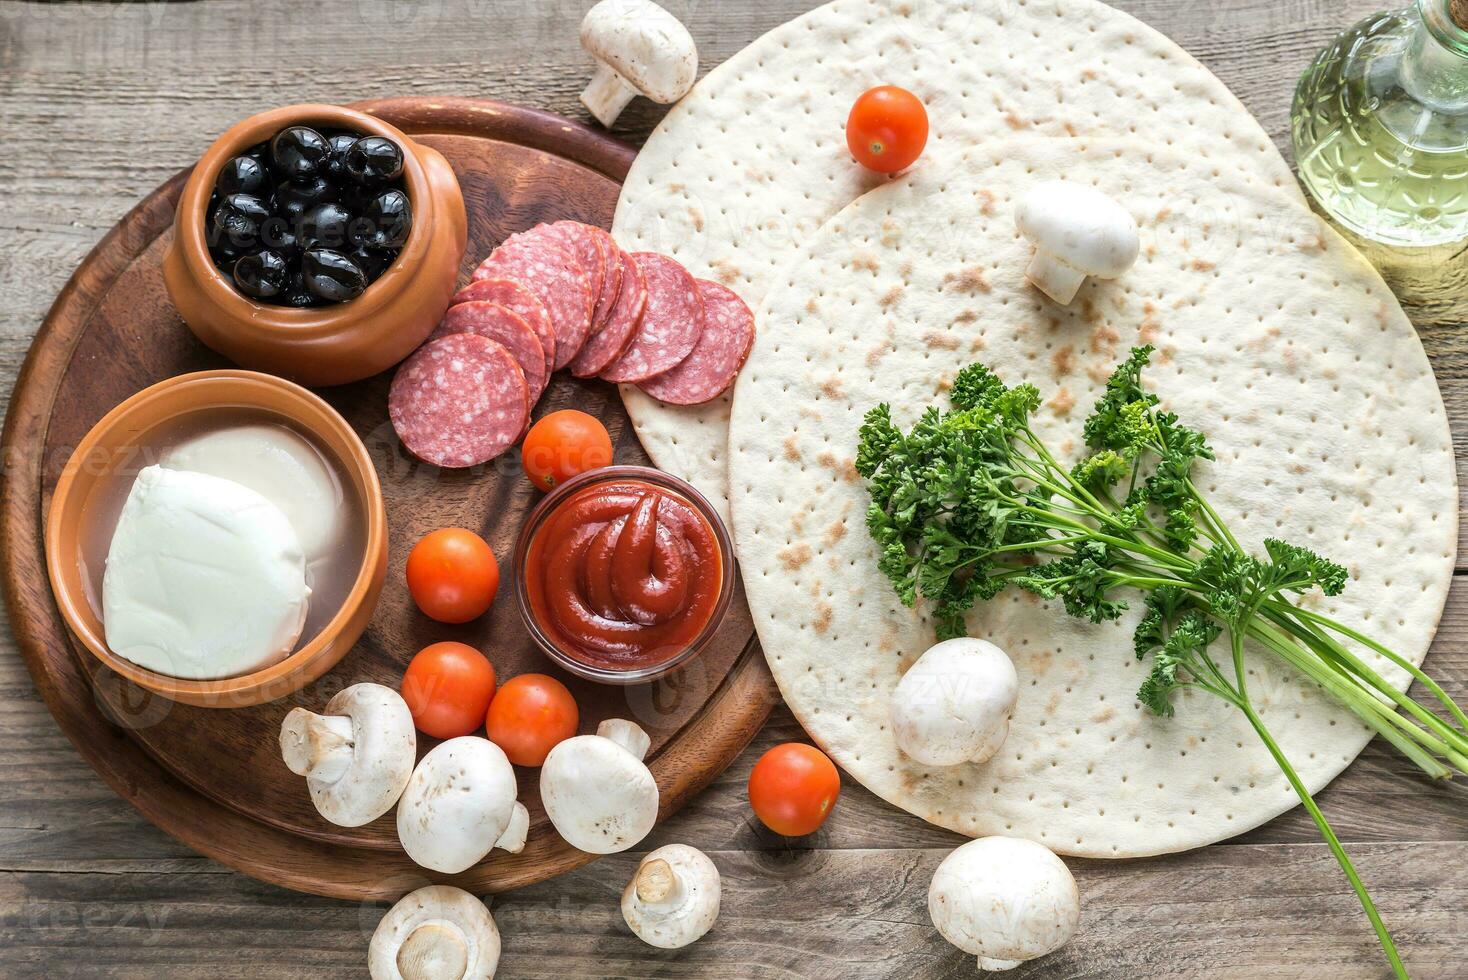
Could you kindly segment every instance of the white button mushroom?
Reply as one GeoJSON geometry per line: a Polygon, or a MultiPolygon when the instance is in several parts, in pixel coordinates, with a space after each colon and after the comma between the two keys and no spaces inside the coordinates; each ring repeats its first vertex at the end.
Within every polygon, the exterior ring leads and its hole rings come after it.
{"type": "Polygon", "coordinates": [[[697,76],[698,56],[695,44],[685,26],[666,10],[649,0],[601,0],[584,17],[580,31],[581,45],[599,64],[590,83],[581,96],[581,101],[602,124],[609,128],[631,99],[639,93],[660,104],[674,103],[688,92],[697,76]]]}
{"type": "Polygon", "coordinates": [[[345,688],[329,701],[322,716],[300,707],[292,709],[281,724],[280,745],[283,759],[291,771],[306,778],[313,803],[324,818],[339,826],[354,827],[369,823],[390,810],[402,794],[412,772],[416,754],[416,738],[411,713],[399,693],[379,684],[364,683],[345,688]]]}
{"type": "Polygon", "coordinates": [[[484,738],[465,736],[447,740],[425,755],[414,771],[397,810],[398,838],[410,858],[423,867],[449,874],[461,872],[476,864],[495,847],[514,853],[522,851],[528,829],[528,811],[518,800],[514,770],[500,747],[484,738]]]}
{"type": "Polygon", "coordinates": [[[719,913],[721,885],[717,868],[704,853],[688,845],[671,844],[647,854],[623,893],[621,903],[624,919],[635,934],[650,946],[666,949],[677,949],[697,941],[714,925],[719,913]]]}
{"type": "Polygon", "coordinates": [[[916,762],[932,766],[952,766],[967,762],[981,763],[994,756],[1007,735],[1010,718],[1018,697],[1018,681],[1013,664],[1003,650],[988,641],[965,637],[943,641],[928,649],[900,680],[892,696],[890,708],[893,731],[899,748],[916,762]]]}
{"type": "Polygon", "coordinates": [[[655,825],[659,800],[658,787],[643,760],[651,744],[645,732],[630,720],[610,719],[599,725],[596,735],[577,736],[555,745],[542,766],[540,786],[542,801],[549,818],[561,836],[578,849],[597,854],[621,852],[641,841],[655,825]]]}
{"type": "Polygon", "coordinates": [[[372,980],[492,980],[501,954],[501,938],[491,913],[478,898],[456,887],[433,885],[416,890],[399,901],[380,922],[369,944],[369,972],[372,980]]]}
{"type": "Polygon", "coordinates": [[[1017,229],[1037,250],[1025,273],[1030,282],[1062,306],[1071,303],[1087,275],[1114,280],[1132,267],[1139,253],[1138,229],[1132,217],[1112,198],[1090,187],[1062,181],[1052,181],[1035,186],[1021,198],[1016,211],[1017,229]]]}
{"type": "Polygon", "coordinates": [[[950,944],[977,956],[980,970],[1005,971],[1062,947],[1077,928],[1080,913],[1078,888],[1066,865],[1050,850],[1029,840],[995,836],[970,841],[949,854],[937,868],[930,886],[928,903],[931,922],[950,944]]]}

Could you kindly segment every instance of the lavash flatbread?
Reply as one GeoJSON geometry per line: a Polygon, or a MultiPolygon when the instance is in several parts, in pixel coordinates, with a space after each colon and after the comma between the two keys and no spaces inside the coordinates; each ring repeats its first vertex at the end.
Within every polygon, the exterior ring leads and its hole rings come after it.
{"type": "MultiPolygon", "coordinates": [[[[932,132],[919,171],[978,142],[1024,133],[1056,137],[1136,134],[1161,140],[1232,172],[1246,173],[1298,195],[1291,171],[1258,123],[1216,77],[1173,42],[1130,16],[1090,0],[838,0],[773,30],[712,71],[670,112],[642,148],[625,182],[613,230],[623,249],[660,251],[682,261],[696,276],[724,282],[756,310],[791,256],[831,215],[886,179],[854,164],[845,143],[844,124],[855,97],[871,86],[891,83],[913,90],[927,106],[932,132]]],[[[657,465],[689,480],[722,509],[726,493],[727,396],[696,408],[665,406],[628,384],[621,392],[641,441],[657,465]]]]}
{"type": "MultiPolygon", "coordinates": [[[[1008,834],[1033,838],[1062,853],[1098,857],[1138,856],[1195,847],[1248,830],[1295,804],[1296,798],[1240,713],[1203,694],[1182,696],[1174,719],[1155,718],[1132,697],[1148,666],[1134,660],[1130,639],[1140,601],[1120,624],[1093,626],[1013,591],[970,615],[970,633],[997,642],[1015,660],[1022,691],[1006,744],[989,764],[927,769],[901,756],[889,730],[888,699],[899,677],[934,639],[924,615],[899,606],[862,521],[869,498],[852,465],[862,415],[883,400],[904,430],[929,404],[947,404],[944,388],[962,365],[981,359],[1010,383],[1033,382],[1045,395],[1036,430],[1072,459],[1083,451],[1079,429],[1113,365],[1140,341],[1159,347],[1145,380],[1185,422],[1206,432],[1219,462],[1200,467],[1200,486],[1249,548],[1271,535],[1304,544],[1345,564],[1352,578],[1341,598],[1307,600],[1421,663],[1438,621],[1452,574],[1457,522],[1455,474],[1446,414],[1422,345],[1385,285],[1354,251],[1296,201],[1204,159],[1141,143],[1030,139],[987,145],[948,175],[933,170],[870,192],[812,236],[766,301],[763,331],[735,392],[730,443],[735,543],[760,640],[784,696],[801,723],[841,766],[881,797],[934,823],[971,835],[1008,834]],[[1022,278],[1031,251],[1013,230],[1013,200],[1035,182],[1060,177],[1093,183],[1125,205],[1141,225],[1143,256],[1121,281],[1087,283],[1069,309],[1049,303],[1022,278]]],[[[1252,655],[1251,696],[1309,787],[1318,789],[1345,767],[1369,739],[1365,727],[1267,654],[1252,655]]],[[[1405,674],[1364,655],[1403,687],[1405,674]]]]}

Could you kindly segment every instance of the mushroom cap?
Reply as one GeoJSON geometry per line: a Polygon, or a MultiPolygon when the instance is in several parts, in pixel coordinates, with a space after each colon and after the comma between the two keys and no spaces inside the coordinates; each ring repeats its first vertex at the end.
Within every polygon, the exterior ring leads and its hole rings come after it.
{"type": "MultiPolygon", "coordinates": [[[[386,813],[402,795],[412,773],[416,755],[416,734],[410,710],[398,692],[375,683],[359,683],[342,690],[328,702],[323,712],[323,717],[347,717],[351,723],[351,762],[340,777],[331,782],[308,776],[307,785],[314,804],[323,817],[340,826],[354,827],[369,823],[386,813]]],[[[282,740],[289,738],[283,726],[282,740]]]]}
{"type": "Polygon", "coordinates": [[[1019,232],[1040,250],[1052,254],[1065,264],[1087,275],[1108,279],[1120,276],[1136,262],[1140,247],[1137,225],[1129,213],[1114,199],[1091,187],[1065,181],[1050,181],[1034,186],[1021,199],[1016,210],[1016,222],[1019,232]]]}
{"type": "Polygon", "coordinates": [[[714,924],[719,914],[721,885],[718,869],[704,853],[688,845],[670,844],[649,853],[622,894],[621,907],[625,921],[635,934],[651,946],[667,949],[681,948],[701,938],[714,924]],[[644,874],[651,864],[655,873],[644,874]]]}
{"type": "Polygon", "coordinates": [[[449,874],[461,872],[483,859],[510,826],[518,808],[515,772],[501,748],[486,739],[470,735],[444,741],[420,760],[399,803],[397,818],[398,839],[411,859],[423,867],[449,874]]]}
{"type": "Polygon", "coordinates": [[[658,103],[671,103],[687,93],[697,76],[698,58],[695,42],[685,26],[666,10],[650,0],[602,0],[588,11],[579,30],[582,47],[598,61],[607,65],[631,87],[646,97],[658,103]]]}
{"type": "Polygon", "coordinates": [[[892,696],[890,708],[894,735],[900,749],[919,764],[948,767],[966,762],[983,762],[993,756],[1007,734],[1009,721],[1018,696],[1018,679],[1012,662],[1003,650],[988,641],[968,637],[945,640],[929,648],[900,680],[892,696]]]}
{"type": "Polygon", "coordinates": [[[978,957],[984,969],[1005,969],[1054,951],[1070,939],[1079,921],[1079,896],[1076,883],[1063,862],[1047,848],[1028,840],[995,836],[972,840],[950,853],[938,867],[930,885],[928,907],[933,924],[949,943],[978,957]]]}
{"type": "Polygon", "coordinates": [[[622,851],[640,842],[655,825],[660,792],[646,764],[620,743],[602,735],[583,735],[564,740],[552,749],[541,768],[540,788],[543,805],[555,829],[568,842],[587,853],[606,854],[622,851]]]}
{"type": "Polygon", "coordinates": [[[491,913],[478,898],[460,889],[444,885],[433,885],[418,889],[403,898],[380,920],[369,945],[369,973],[373,980],[492,980],[501,954],[501,938],[491,913]]]}

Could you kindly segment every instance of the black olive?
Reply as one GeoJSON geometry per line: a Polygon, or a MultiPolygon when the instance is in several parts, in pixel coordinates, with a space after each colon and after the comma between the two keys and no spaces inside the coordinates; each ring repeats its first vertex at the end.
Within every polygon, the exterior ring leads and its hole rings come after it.
{"type": "Polygon", "coordinates": [[[364,220],[353,224],[353,241],[357,246],[377,249],[399,249],[407,242],[412,225],[411,207],[407,195],[399,190],[388,190],[374,197],[366,208],[363,215],[364,220]]]}
{"type": "Polygon", "coordinates": [[[346,155],[359,138],[358,134],[340,132],[331,135],[327,138],[329,150],[329,154],[323,171],[330,179],[340,182],[348,179],[348,173],[345,165],[346,155]]]}
{"type": "Polygon", "coordinates": [[[362,248],[358,247],[350,253],[350,257],[363,271],[369,282],[374,281],[382,275],[392,264],[397,259],[397,250],[362,248]]]}
{"type": "Polygon", "coordinates": [[[299,238],[307,247],[318,245],[330,249],[341,249],[348,243],[348,226],[353,220],[352,215],[340,204],[328,202],[314,206],[302,216],[299,228],[299,238]]]}
{"type": "Polygon", "coordinates": [[[271,162],[270,141],[263,141],[252,146],[243,151],[242,155],[249,156],[268,168],[271,162]]]}
{"type": "Polygon", "coordinates": [[[233,274],[234,282],[241,292],[254,298],[265,299],[276,296],[285,291],[291,283],[290,271],[284,257],[269,249],[241,257],[234,267],[233,274]]]}
{"type": "Polygon", "coordinates": [[[271,142],[271,154],[273,168],[278,177],[296,180],[304,180],[317,176],[329,155],[329,147],[324,137],[316,130],[303,126],[295,126],[279,131],[271,142]]]}
{"type": "Polygon", "coordinates": [[[216,191],[223,195],[242,193],[257,195],[266,185],[267,173],[260,161],[245,154],[230,159],[223,167],[216,181],[216,191]]]}
{"type": "Polygon", "coordinates": [[[346,302],[359,296],[367,287],[366,277],[361,268],[347,256],[334,250],[311,246],[305,251],[302,263],[302,271],[306,287],[317,297],[328,302],[346,302]]]}
{"type": "Polygon", "coordinates": [[[358,139],[346,154],[345,166],[352,179],[365,186],[376,186],[398,178],[403,171],[403,156],[401,148],[393,141],[384,137],[371,136],[358,139]]]}
{"type": "Polygon", "coordinates": [[[275,215],[262,222],[260,228],[260,241],[262,245],[279,253],[288,260],[297,257],[300,249],[300,243],[293,222],[286,216],[275,215]]]}
{"type": "Polygon", "coordinates": [[[210,245],[227,243],[240,250],[252,248],[258,243],[260,224],[271,215],[261,198],[245,194],[232,194],[223,198],[212,215],[211,226],[214,235],[210,245]]]}
{"type": "Polygon", "coordinates": [[[300,218],[313,206],[334,199],[336,189],[323,177],[318,176],[302,181],[284,181],[277,185],[275,192],[275,209],[278,214],[293,221],[300,218]]]}

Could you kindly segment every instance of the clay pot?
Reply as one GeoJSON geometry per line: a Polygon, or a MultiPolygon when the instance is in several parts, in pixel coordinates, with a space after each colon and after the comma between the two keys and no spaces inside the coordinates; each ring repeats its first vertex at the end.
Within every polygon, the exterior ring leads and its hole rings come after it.
{"type": "Polygon", "coordinates": [[[467,221],[462,194],[454,173],[442,155],[374,116],[333,105],[303,104],[271,110],[241,121],[218,138],[200,158],[183,190],[163,268],[166,287],[180,315],[202,343],[244,367],[276,374],[309,385],[336,385],[362,379],[394,366],[420,345],[438,323],[453,294],[467,240],[467,221]],[[206,245],[206,209],[219,172],[229,159],[292,124],[352,131],[391,138],[404,149],[404,184],[414,213],[411,233],[394,264],[353,301],[332,306],[301,309],[259,303],[238,292],[213,264],[206,245]]]}
{"type": "Polygon", "coordinates": [[[237,369],[186,374],[160,382],[134,395],[108,413],[83,438],[65,466],[52,497],[45,525],[45,549],[50,582],[59,609],[71,632],[107,668],[142,688],[179,702],[206,707],[240,707],[266,703],[295,692],[330,670],[354,646],[373,616],[385,579],[387,556],[387,521],[382,491],[367,449],[347,422],[323,400],[305,389],[276,377],[237,369]],[[280,662],[251,673],[218,680],[187,680],[156,673],[115,655],[107,646],[103,622],[88,597],[87,565],[105,560],[107,529],[96,523],[110,516],[103,494],[122,467],[141,468],[150,434],[190,413],[241,408],[278,416],[294,428],[311,434],[337,467],[345,487],[357,496],[363,527],[363,561],[344,602],[318,634],[280,662]]]}

